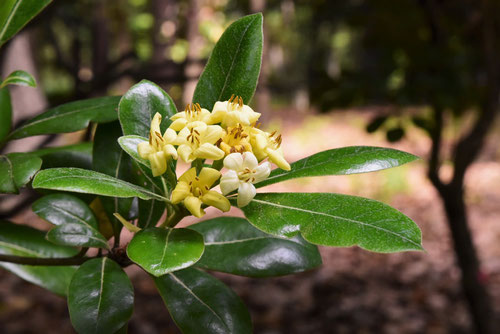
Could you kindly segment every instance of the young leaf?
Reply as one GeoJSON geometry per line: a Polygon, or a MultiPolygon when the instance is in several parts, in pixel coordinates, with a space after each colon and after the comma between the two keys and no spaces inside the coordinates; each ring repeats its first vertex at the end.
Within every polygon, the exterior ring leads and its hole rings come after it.
{"type": "Polygon", "coordinates": [[[20,127],[16,129],[9,135],[8,139],[18,139],[26,137],[44,134],[61,133],[73,132],[87,127],[90,121],[100,123],[116,120],[118,116],[116,110],[120,97],[115,96],[113,97],[101,97],[67,103],[49,110],[37,116],[20,127]]]}
{"type": "Polygon", "coordinates": [[[92,158],[93,142],[86,142],[77,144],[58,147],[50,147],[31,152],[31,154],[38,156],[43,160],[42,168],[47,169],[47,168],[72,167],[86,169],[92,169],[92,158]]]}
{"type": "Polygon", "coordinates": [[[218,280],[208,274],[193,268],[190,268],[154,278],[158,290],[169,312],[176,324],[184,334],[196,334],[200,333],[211,334],[239,334],[252,333],[252,326],[249,313],[242,301],[233,291],[218,280]]]}
{"type": "Polygon", "coordinates": [[[291,164],[291,171],[286,171],[279,169],[273,170],[268,178],[254,185],[260,187],[295,178],[304,177],[334,175],[345,175],[372,172],[399,166],[418,159],[418,157],[402,151],[387,148],[363,146],[353,146],[334,149],[320,152],[295,162],[291,164]]]}
{"type": "Polygon", "coordinates": [[[0,85],[0,89],[10,84],[11,85],[27,86],[32,87],[36,87],[36,82],[32,75],[25,71],[19,70],[13,72],[6,78],[4,80],[0,85]]]}
{"type": "Polygon", "coordinates": [[[0,46],[3,44],[15,34],[24,26],[45,7],[53,0],[2,0],[0,3],[0,46]]]}
{"type": "Polygon", "coordinates": [[[120,101],[118,110],[120,121],[124,135],[136,135],[144,137],[149,137],[151,121],[156,113],[160,113],[162,117],[161,131],[164,132],[171,122],[169,118],[175,114],[177,110],[173,101],[167,93],[161,88],[155,84],[147,80],[143,80],[130,88],[120,101]]]}
{"type": "Polygon", "coordinates": [[[235,217],[219,217],[189,226],[192,229],[203,235],[205,244],[205,251],[201,259],[196,263],[197,267],[239,275],[254,277],[269,277],[286,275],[311,269],[321,265],[321,257],[316,246],[306,242],[299,235],[289,239],[280,238],[262,232],[250,224],[246,219],[235,217]]]}
{"type": "Polygon", "coordinates": [[[18,193],[20,188],[27,184],[33,176],[40,168],[42,163],[41,159],[29,153],[10,153],[4,156],[0,156],[0,193],[18,193]]]}
{"type": "Polygon", "coordinates": [[[93,334],[103,334],[114,333],[125,325],[131,317],[133,310],[134,294],[132,285],[128,277],[119,265],[112,260],[106,257],[90,260],[81,265],[74,275],[69,286],[68,301],[68,306],[72,324],[78,333],[93,334]]]}
{"type": "Polygon", "coordinates": [[[314,244],[339,247],[347,247],[357,245],[362,248],[370,251],[386,253],[413,250],[422,250],[420,229],[413,221],[395,209],[383,203],[359,197],[338,194],[324,193],[266,193],[258,194],[249,205],[242,208],[248,220],[255,226],[264,232],[283,237],[291,237],[300,232],[305,239],[314,244]]]}
{"type": "MultiPolygon", "coordinates": [[[[73,248],[56,245],[48,241],[44,237],[44,232],[32,228],[24,225],[19,225],[4,221],[0,221],[0,253],[3,254],[21,256],[43,258],[49,258],[70,257],[76,255],[77,250],[73,248]]],[[[0,266],[22,278],[32,283],[40,286],[62,296],[66,295],[68,286],[72,276],[76,270],[76,267],[62,266],[37,266],[21,265],[5,262],[0,262],[0,266]]]]}
{"type": "Polygon", "coordinates": [[[143,230],[136,234],[127,247],[127,254],[131,260],[140,266],[149,273],[157,277],[175,271],[191,266],[201,258],[204,250],[203,239],[202,235],[195,231],[189,229],[177,228],[173,229],[155,228],[154,227],[143,230]]]}
{"type": "Polygon", "coordinates": [[[223,101],[227,100],[234,94],[242,97],[246,104],[250,101],[255,91],[260,71],[262,55],[263,39],[263,18],[261,13],[246,16],[236,21],[227,28],[215,46],[211,55],[195,89],[193,101],[199,103],[203,107],[211,110],[217,101],[223,101]]]}
{"type": "Polygon", "coordinates": [[[8,134],[11,128],[12,118],[12,108],[10,94],[7,88],[0,88],[0,146],[8,134]]]}
{"type": "Polygon", "coordinates": [[[40,188],[58,190],[71,192],[86,193],[112,197],[126,198],[131,197],[138,197],[145,200],[154,199],[163,200],[166,199],[145,189],[127,182],[117,179],[102,173],[76,168],[54,168],[40,171],[35,177],[32,184],[33,188],[40,188]]]}
{"type": "Polygon", "coordinates": [[[57,226],[49,231],[47,235],[48,240],[57,244],[72,246],[80,246],[89,247],[108,248],[107,240],[99,231],[98,223],[92,211],[85,202],[69,194],[52,194],[43,197],[32,204],[33,212],[47,221],[57,226]]]}

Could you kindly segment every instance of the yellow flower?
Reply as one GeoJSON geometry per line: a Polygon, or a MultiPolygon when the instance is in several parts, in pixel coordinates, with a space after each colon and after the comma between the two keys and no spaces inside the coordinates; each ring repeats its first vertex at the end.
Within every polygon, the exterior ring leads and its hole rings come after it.
{"type": "Polygon", "coordinates": [[[177,153],[173,145],[177,137],[176,131],[168,128],[162,136],[160,132],[160,125],[162,117],[159,113],[156,113],[151,123],[151,127],[149,137],[149,142],[143,142],[139,143],[137,149],[140,156],[144,159],[148,159],[151,165],[153,176],[158,176],[164,174],[167,168],[167,163],[172,157],[177,160],[177,153]]]}
{"type": "Polygon", "coordinates": [[[225,156],[224,151],[217,147],[215,144],[221,137],[223,133],[223,129],[217,125],[208,125],[204,122],[196,121],[189,124],[179,132],[176,142],[179,146],[177,152],[181,159],[186,162],[191,162],[197,158],[204,159],[220,160],[225,156]]]}
{"type": "Polygon", "coordinates": [[[205,212],[201,207],[202,203],[211,206],[213,206],[224,212],[230,211],[230,204],[228,199],[219,193],[210,189],[216,180],[217,181],[221,175],[220,171],[210,168],[202,168],[198,176],[196,174],[196,168],[194,167],[187,171],[180,177],[176,186],[172,193],[172,203],[176,204],[183,201],[185,207],[195,216],[199,218],[203,216],[205,212]]]}
{"type": "Polygon", "coordinates": [[[247,126],[256,123],[261,114],[253,111],[249,106],[243,104],[243,99],[240,97],[232,95],[229,101],[225,101],[223,102],[219,101],[215,103],[210,120],[210,124],[220,123],[223,128],[236,126],[238,124],[242,124],[243,126],[247,126]]]}
{"type": "Polygon", "coordinates": [[[259,161],[260,161],[268,157],[271,162],[277,165],[281,169],[289,171],[291,168],[288,162],[285,160],[283,152],[280,146],[281,146],[282,138],[280,134],[276,136],[276,132],[268,133],[256,128],[252,128],[251,143],[253,152],[259,161]]]}
{"type": "Polygon", "coordinates": [[[170,126],[170,128],[176,131],[179,131],[186,127],[190,123],[199,121],[204,122],[208,124],[209,120],[210,120],[211,114],[208,110],[203,108],[197,103],[195,104],[193,103],[192,105],[188,104],[183,112],[176,113],[175,115],[170,118],[173,122],[170,126]]]}
{"type": "Polygon", "coordinates": [[[246,151],[252,151],[252,147],[250,144],[250,137],[240,123],[236,126],[227,128],[227,131],[224,131],[222,136],[217,143],[217,146],[223,150],[227,154],[233,153],[237,152],[242,153],[246,151]]]}

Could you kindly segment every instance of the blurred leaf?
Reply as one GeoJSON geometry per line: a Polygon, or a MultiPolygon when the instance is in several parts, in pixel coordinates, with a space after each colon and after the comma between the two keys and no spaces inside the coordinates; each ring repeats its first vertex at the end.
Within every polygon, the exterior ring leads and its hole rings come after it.
{"type": "Polygon", "coordinates": [[[418,157],[409,153],[393,149],[377,147],[361,146],[350,146],[320,152],[295,162],[291,164],[291,170],[287,172],[281,169],[277,169],[273,170],[268,178],[254,185],[260,187],[295,178],[304,177],[334,175],[346,175],[371,172],[399,166],[418,159],[418,157]]]}
{"type": "Polygon", "coordinates": [[[63,133],[72,132],[86,128],[90,122],[104,123],[116,120],[118,116],[116,110],[120,97],[115,96],[113,97],[101,97],[67,103],[49,110],[37,116],[20,127],[16,129],[9,135],[8,139],[18,139],[26,137],[44,134],[63,133]]]}
{"type": "Polygon", "coordinates": [[[157,277],[175,271],[191,266],[199,260],[204,250],[202,235],[195,231],[189,229],[177,228],[157,228],[153,227],[141,231],[136,234],[127,247],[127,254],[131,260],[140,266],[149,273],[157,277]]]}
{"type": "Polygon", "coordinates": [[[388,117],[386,116],[377,116],[367,125],[366,130],[368,133],[372,133],[376,131],[384,124],[388,117]]]}
{"type": "Polygon", "coordinates": [[[11,127],[12,119],[12,106],[11,101],[10,94],[7,88],[0,88],[0,148],[3,141],[6,137],[10,131],[11,127]]]}
{"type": "Polygon", "coordinates": [[[254,226],[267,233],[282,237],[292,237],[300,232],[305,239],[314,244],[338,247],[348,247],[356,245],[370,251],[386,253],[413,250],[422,250],[420,229],[413,221],[395,209],[383,203],[359,197],[338,194],[324,193],[266,193],[256,195],[253,201],[242,209],[248,219],[254,226]]]}
{"type": "Polygon", "coordinates": [[[420,128],[428,133],[431,133],[432,131],[432,122],[426,118],[417,116],[412,117],[412,119],[414,125],[420,128]]]}
{"type": "Polygon", "coordinates": [[[72,324],[78,333],[91,334],[96,334],[100,333],[105,334],[114,333],[122,328],[128,321],[132,315],[133,310],[134,296],[133,287],[127,275],[117,263],[107,257],[103,257],[90,260],[81,265],[72,278],[69,289],[68,298],[68,306],[72,324]]]}
{"type": "Polygon", "coordinates": [[[184,334],[226,334],[230,333],[239,334],[252,333],[252,327],[250,315],[242,301],[233,291],[218,280],[208,274],[193,268],[191,268],[161,276],[154,279],[159,292],[162,297],[169,312],[176,324],[184,334]]]}
{"type": "Polygon", "coordinates": [[[173,101],[168,94],[155,84],[147,80],[143,80],[130,88],[120,101],[119,106],[119,118],[124,135],[136,135],[144,137],[149,137],[151,121],[156,113],[162,114],[162,120],[161,128],[162,132],[166,130],[171,122],[169,118],[175,114],[177,110],[173,101]]]}
{"type": "Polygon", "coordinates": [[[86,142],[67,146],[45,148],[31,152],[31,154],[38,156],[43,160],[42,168],[47,169],[47,168],[68,167],[73,167],[85,169],[92,169],[92,158],[93,142],[86,142]]]}
{"type": "Polygon", "coordinates": [[[396,142],[400,140],[401,140],[405,133],[404,129],[399,127],[398,128],[394,128],[387,131],[386,135],[386,139],[390,142],[396,142]]]}
{"type": "Polygon", "coordinates": [[[195,265],[201,268],[245,276],[256,277],[269,277],[286,275],[311,269],[321,265],[321,257],[316,246],[306,242],[299,235],[289,239],[280,238],[262,232],[250,224],[246,219],[235,217],[218,217],[188,227],[204,235],[205,251],[201,259],[195,265]]]}
{"type": "Polygon", "coordinates": [[[0,46],[3,44],[15,34],[24,26],[45,7],[53,0],[2,0],[0,3],[0,46]]]}
{"type": "Polygon", "coordinates": [[[0,155],[0,193],[18,193],[20,188],[26,185],[40,168],[42,163],[41,159],[29,153],[10,153],[6,155],[0,155]]]}
{"type": "Polygon", "coordinates": [[[99,231],[98,223],[92,211],[85,202],[69,194],[52,194],[43,197],[33,203],[32,208],[34,213],[43,219],[56,226],[47,233],[47,239],[52,242],[62,245],[105,248],[109,248],[106,240],[99,231]]]}
{"type": "Polygon", "coordinates": [[[25,71],[19,70],[13,72],[6,78],[4,80],[0,85],[0,89],[7,86],[8,85],[16,85],[23,86],[36,87],[36,82],[32,75],[25,71]]]}
{"type": "MultiPolygon", "coordinates": [[[[44,239],[45,233],[27,226],[15,224],[4,221],[0,221],[0,254],[41,258],[49,258],[70,257],[77,254],[77,250],[70,247],[56,245],[44,239]]],[[[36,266],[22,265],[5,262],[0,262],[0,266],[22,278],[32,283],[40,286],[62,296],[66,295],[68,286],[72,276],[76,270],[76,267],[60,266],[36,266]]]]}
{"type": "Polygon", "coordinates": [[[246,16],[236,21],[227,28],[215,46],[211,55],[197,85],[194,93],[193,102],[199,103],[203,107],[211,110],[216,102],[228,100],[234,94],[242,97],[246,104],[250,101],[255,91],[260,71],[262,57],[263,39],[263,18],[261,13],[246,16]]]}
{"type": "Polygon", "coordinates": [[[114,236],[113,226],[105,211],[101,201],[101,197],[96,197],[89,205],[90,208],[94,213],[99,225],[99,231],[107,240],[114,236]]]}
{"type": "Polygon", "coordinates": [[[111,177],[105,174],[92,171],[75,168],[54,168],[41,171],[36,175],[32,185],[35,188],[40,188],[58,190],[72,192],[87,193],[105,196],[125,198],[132,197],[138,197],[142,199],[156,199],[163,200],[164,198],[136,185],[111,177]]]}

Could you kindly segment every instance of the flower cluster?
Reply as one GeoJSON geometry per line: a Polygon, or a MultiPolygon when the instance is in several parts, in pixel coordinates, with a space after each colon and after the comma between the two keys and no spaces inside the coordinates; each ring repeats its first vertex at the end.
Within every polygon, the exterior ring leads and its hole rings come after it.
{"type": "Polygon", "coordinates": [[[290,164],[285,160],[281,147],[282,136],[275,133],[268,133],[259,129],[257,124],[260,114],[244,104],[242,98],[233,95],[228,101],[216,102],[211,112],[197,104],[188,104],[185,109],[170,118],[172,123],[162,136],[160,129],[161,115],[157,113],[152,120],[149,141],[140,143],[137,148],[140,157],[149,160],[154,177],[166,173],[169,159],[180,159],[195,166],[180,176],[173,192],[171,200],[173,204],[183,203],[190,213],[197,217],[205,215],[202,205],[213,206],[223,211],[228,211],[230,207],[229,199],[224,197],[237,189],[237,205],[241,207],[247,205],[256,194],[254,183],[260,182],[269,176],[272,163],[285,170],[290,170],[290,164]],[[220,180],[222,194],[210,189],[220,180]],[[205,160],[213,160],[212,168],[202,167],[205,160]],[[223,175],[219,170],[224,166],[227,170],[223,175]]]}

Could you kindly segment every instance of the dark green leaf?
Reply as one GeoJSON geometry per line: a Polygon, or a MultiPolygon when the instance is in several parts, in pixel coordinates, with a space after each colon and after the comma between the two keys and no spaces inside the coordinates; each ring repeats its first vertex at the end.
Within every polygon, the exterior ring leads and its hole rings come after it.
{"type": "Polygon", "coordinates": [[[12,119],[12,108],[10,94],[7,88],[0,88],[0,146],[10,131],[11,127],[12,119]]]}
{"type": "Polygon", "coordinates": [[[295,178],[315,176],[338,175],[345,175],[370,172],[376,171],[399,166],[418,159],[418,157],[402,151],[387,148],[363,146],[353,146],[329,150],[317,153],[313,155],[295,162],[291,164],[291,171],[285,171],[281,169],[275,169],[266,180],[256,184],[256,188],[295,178]]]}
{"type": "Polygon", "coordinates": [[[215,46],[206,66],[200,78],[194,93],[193,102],[197,102],[203,107],[211,110],[217,101],[223,101],[227,100],[234,94],[242,97],[246,104],[250,101],[255,91],[260,71],[262,55],[263,39],[263,18],[261,13],[243,17],[232,24],[227,28],[215,46]]]}
{"type": "Polygon", "coordinates": [[[132,285],[128,277],[118,264],[106,257],[102,257],[85,262],[76,272],[73,277],[70,284],[68,296],[68,306],[72,324],[78,333],[85,334],[96,334],[100,333],[105,334],[114,333],[119,330],[127,323],[131,316],[133,311],[134,294],[132,285]]]}
{"type": "Polygon", "coordinates": [[[396,142],[402,139],[405,133],[404,129],[399,127],[398,128],[394,128],[387,131],[386,136],[387,140],[390,142],[396,142]]]}
{"type": "Polygon", "coordinates": [[[34,175],[40,168],[42,163],[42,160],[36,156],[28,153],[10,153],[4,156],[0,156],[0,193],[18,193],[19,189],[28,183],[34,175]]]}
{"type": "Polygon", "coordinates": [[[136,135],[144,137],[149,137],[151,121],[156,113],[160,113],[162,116],[161,130],[164,132],[171,122],[169,118],[175,114],[177,110],[173,101],[168,94],[155,84],[147,80],[143,80],[130,88],[120,101],[119,106],[119,118],[124,135],[136,135]]]}
{"type": "Polygon", "coordinates": [[[85,202],[69,194],[52,194],[43,197],[35,202],[32,206],[33,212],[47,221],[57,226],[49,231],[47,235],[48,240],[57,244],[72,246],[80,246],[91,247],[108,248],[107,240],[99,231],[99,225],[92,211],[85,202]]]}
{"type": "Polygon", "coordinates": [[[90,121],[100,123],[109,122],[117,119],[117,114],[116,110],[120,97],[116,96],[112,97],[106,97],[96,98],[72,102],[53,108],[37,116],[9,134],[9,139],[18,139],[26,137],[44,134],[63,133],[71,132],[83,129],[87,127],[90,121]]]}
{"type": "Polygon", "coordinates": [[[197,267],[239,275],[254,277],[268,277],[286,275],[307,270],[322,265],[321,257],[316,246],[308,243],[299,236],[288,239],[279,238],[262,232],[250,224],[246,219],[235,217],[219,217],[189,226],[189,228],[203,234],[205,245],[205,251],[201,259],[196,263],[197,267]]]}
{"type": "Polygon", "coordinates": [[[196,334],[200,333],[209,334],[239,334],[252,333],[252,326],[250,316],[244,304],[236,294],[221,282],[208,274],[193,268],[191,268],[155,278],[155,283],[174,321],[184,334],[196,334]]]}
{"type": "Polygon", "coordinates": [[[82,193],[87,193],[105,196],[123,198],[134,197],[138,197],[142,199],[155,199],[164,200],[164,198],[145,189],[127,182],[108,176],[108,175],[92,171],[75,168],[54,168],[40,171],[35,177],[32,184],[33,188],[40,188],[82,193]]]}
{"type": "MultiPolygon", "coordinates": [[[[45,233],[27,226],[15,224],[4,221],[0,221],[0,254],[6,254],[10,255],[43,258],[49,258],[70,257],[76,255],[77,250],[73,248],[55,245],[44,238],[45,233]]],[[[35,266],[21,265],[5,262],[0,262],[0,266],[8,270],[22,278],[30,282],[45,288],[59,295],[66,295],[68,286],[72,276],[76,270],[76,267],[58,266],[35,266]]]]}
{"type": "Polygon", "coordinates": [[[51,147],[38,150],[30,153],[39,157],[43,160],[42,168],[47,169],[47,168],[72,167],[86,169],[92,169],[92,158],[93,142],[87,142],[83,143],[59,147],[51,147]]]}
{"type": "Polygon", "coordinates": [[[13,72],[6,78],[4,80],[0,85],[0,89],[8,85],[18,85],[23,86],[36,87],[36,82],[32,75],[25,71],[19,70],[13,72]]]}
{"type": "Polygon", "coordinates": [[[203,238],[201,234],[192,230],[180,228],[171,229],[157,228],[153,227],[141,231],[136,234],[127,247],[127,254],[132,261],[141,266],[145,270],[156,277],[191,266],[200,259],[204,251],[203,238]]]}
{"type": "Polygon", "coordinates": [[[324,193],[266,193],[257,195],[250,204],[242,208],[248,220],[255,226],[264,232],[283,237],[291,237],[300,232],[305,239],[314,244],[339,247],[347,247],[356,245],[367,250],[385,253],[412,250],[422,250],[420,229],[412,220],[393,208],[380,202],[359,197],[338,194],[324,193]]]}
{"type": "Polygon", "coordinates": [[[3,44],[15,34],[24,26],[45,7],[53,0],[2,0],[0,3],[0,46],[3,44]]]}

